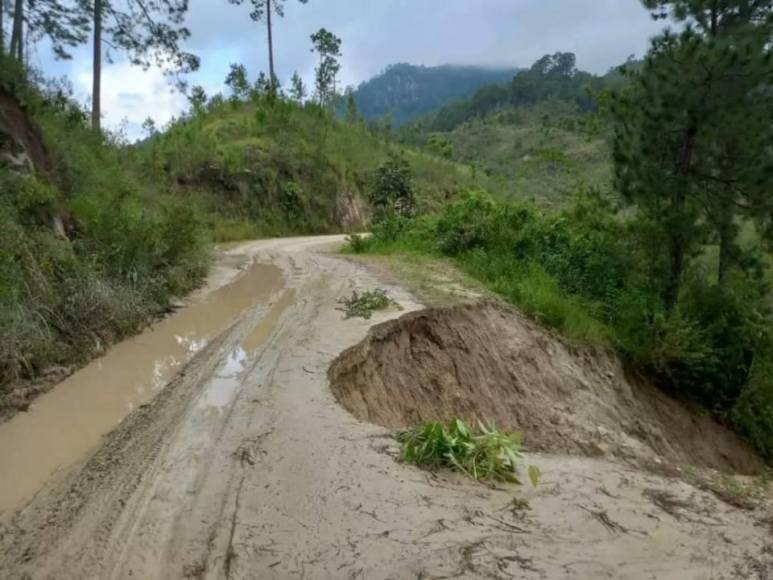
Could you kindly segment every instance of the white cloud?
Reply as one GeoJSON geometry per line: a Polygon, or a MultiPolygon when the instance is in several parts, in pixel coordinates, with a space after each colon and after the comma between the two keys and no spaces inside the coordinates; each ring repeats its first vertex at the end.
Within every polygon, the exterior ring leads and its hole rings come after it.
{"type": "MultiPolygon", "coordinates": [[[[109,65],[103,70],[102,83],[102,106],[103,122],[106,127],[114,128],[120,125],[124,120],[128,123],[130,132],[137,128],[150,116],[158,126],[162,126],[181,113],[187,106],[186,97],[174,89],[160,69],[153,68],[145,70],[125,62],[109,65]]],[[[91,69],[82,67],[79,62],[73,75],[76,93],[80,95],[90,95],[92,84],[91,69]]]]}

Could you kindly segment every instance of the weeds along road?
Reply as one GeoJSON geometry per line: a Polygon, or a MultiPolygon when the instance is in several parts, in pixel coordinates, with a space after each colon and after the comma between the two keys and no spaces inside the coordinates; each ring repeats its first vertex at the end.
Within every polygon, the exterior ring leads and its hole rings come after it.
{"type": "Polygon", "coordinates": [[[277,239],[246,244],[228,252],[282,268],[285,283],[267,300],[247,309],[227,330],[211,341],[154,399],[131,414],[83,462],[51,479],[26,508],[0,527],[0,575],[4,578],[377,578],[729,578],[760,553],[769,534],[748,514],[678,480],[658,477],[603,459],[529,456],[543,470],[544,482],[536,490],[515,486],[494,489],[450,475],[433,476],[395,461],[395,444],[387,430],[357,421],[335,402],[327,383],[327,369],[339,353],[362,340],[371,325],[402,314],[395,309],[374,315],[371,321],[345,320],[336,302],[356,289],[386,288],[406,312],[421,307],[404,289],[383,284],[361,266],[329,253],[343,237],[277,239]],[[656,506],[651,497],[669,498],[656,506]]]}

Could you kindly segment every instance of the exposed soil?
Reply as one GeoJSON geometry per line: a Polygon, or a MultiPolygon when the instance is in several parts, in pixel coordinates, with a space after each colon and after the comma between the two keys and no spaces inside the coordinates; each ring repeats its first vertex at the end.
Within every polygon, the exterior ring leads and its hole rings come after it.
{"type": "Polygon", "coordinates": [[[0,88],[0,142],[7,141],[6,148],[10,150],[4,152],[12,156],[20,154],[29,162],[34,170],[45,173],[50,172],[51,164],[40,129],[29,116],[14,96],[0,88]]]}
{"type": "Polygon", "coordinates": [[[616,356],[596,349],[571,348],[518,313],[490,303],[421,311],[373,328],[366,341],[344,353],[331,367],[330,377],[334,394],[341,404],[359,418],[392,428],[412,426],[420,422],[461,417],[470,421],[495,422],[499,427],[522,432],[529,450],[545,452],[598,455],[609,454],[630,459],[697,465],[732,473],[756,474],[764,470],[764,462],[735,434],[712,420],[707,414],[697,414],[643,381],[628,377],[616,356]]]}
{"type": "MultiPolygon", "coordinates": [[[[402,286],[384,284],[363,267],[324,252],[324,247],[342,238],[265,240],[231,249],[229,257],[280,267],[285,287],[244,310],[219,336],[208,342],[156,397],[135,410],[76,464],[55,474],[21,511],[0,516],[0,578],[123,579],[324,579],[469,578],[686,580],[768,578],[773,572],[769,513],[757,502],[741,507],[678,477],[665,477],[613,458],[583,456],[595,440],[566,409],[557,414],[568,422],[556,436],[537,418],[534,433],[543,433],[542,445],[570,450],[578,455],[526,453],[523,466],[538,465],[544,477],[538,488],[510,485],[494,489],[446,472],[432,474],[398,462],[393,431],[355,418],[336,402],[327,379],[331,363],[348,348],[361,344],[344,357],[354,378],[371,368],[374,380],[387,375],[386,364],[396,365],[405,384],[481,384],[480,397],[504,416],[513,410],[494,401],[493,381],[528,361],[522,350],[535,339],[538,364],[554,361],[553,377],[541,389],[557,389],[590,419],[630,421],[635,411],[623,412],[610,399],[604,412],[586,408],[605,400],[593,385],[581,389],[564,377],[577,374],[589,383],[612,362],[591,362],[523,322],[511,361],[496,347],[476,351],[493,334],[498,340],[513,339],[503,327],[513,323],[512,314],[487,307],[454,309],[460,322],[441,311],[409,316],[400,323],[382,325],[400,313],[394,309],[374,313],[372,320],[345,319],[337,300],[353,292],[385,288],[407,313],[422,307],[402,286]],[[406,320],[435,329],[435,333],[406,332],[406,320]],[[371,349],[375,363],[353,363],[362,349],[371,349]],[[572,448],[572,434],[589,440],[572,448]],[[462,360],[479,375],[465,380],[467,369],[462,360]],[[386,359],[387,352],[416,360],[386,359]],[[458,360],[456,371],[442,356],[458,360]],[[502,368],[484,372],[482,363],[502,368]],[[415,381],[403,372],[410,364],[415,381]]],[[[534,380],[535,366],[519,385],[525,392],[534,380]]],[[[562,404],[553,392],[535,398],[562,404]]],[[[409,404],[395,395],[394,404],[407,410],[409,404]]],[[[628,435],[636,450],[649,447],[628,435]]],[[[631,401],[645,409],[637,394],[631,401]]]]}

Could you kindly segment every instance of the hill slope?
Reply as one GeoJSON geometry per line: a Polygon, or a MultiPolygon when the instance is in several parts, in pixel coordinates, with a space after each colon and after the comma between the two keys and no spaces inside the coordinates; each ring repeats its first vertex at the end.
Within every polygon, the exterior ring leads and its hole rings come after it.
{"type": "Polygon", "coordinates": [[[478,167],[505,192],[510,196],[534,200],[544,205],[561,204],[579,188],[589,186],[607,188],[611,182],[611,161],[604,122],[597,113],[598,107],[594,95],[621,81],[616,72],[602,77],[578,70],[575,65],[575,56],[570,53],[557,53],[540,58],[530,69],[519,74],[508,84],[492,84],[481,88],[469,98],[449,104],[401,129],[402,140],[415,146],[423,146],[450,159],[478,167]]]}
{"type": "MultiPolygon", "coordinates": [[[[197,201],[205,207],[215,240],[243,239],[256,236],[335,232],[361,229],[368,222],[369,212],[365,199],[373,171],[380,166],[395,147],[392,143],[370,132],[363,124],[342,122],[313,104],[302,105],[285,99],[273,101],[265,95],[256,94],[244,101],[213,99],[207,106],[192,112],[167,130],[144,143],[135,153],[137,166],[148,168],[162,180],[164,186],[197,201]]],[[[413,170],[418,197],[427,210],[456,193],[474,184],[471,168],[423,152],[407,149],[404,153],[413,170]]]]}
{"type": "Polygon", "coordinates": [[[389,117],[396,125],[401,125],[440,108],[450,102],[471,96],[478,88],[486,85],[509,82],[519,71],[515,68],[499,69],[482,67],[449,65],[434,67],[416,66],[402,63],[390,66],[384,72],[359,86],[354,92],[355,101],[366,120],[374,120],[389,117]]]}

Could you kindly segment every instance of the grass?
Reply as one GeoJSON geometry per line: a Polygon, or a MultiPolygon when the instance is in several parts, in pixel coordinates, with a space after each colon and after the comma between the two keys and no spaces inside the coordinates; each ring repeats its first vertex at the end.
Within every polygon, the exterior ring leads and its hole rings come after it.
{"type": "Polygon", "coordinates": [[[360,293],[354,291],[350,298],[343,298],[338,301],[342,306],[341,310],[345,313],[345,318],[348,319],[358,317],[365,319],[370,319],[375,311],[384,310],[392,306],[397,306],[397,303],[382,289],[376,289],[360,293]]]}
{"type": "Polygon", "coordinates": [[[446,468],[458,471],[475,480],[482,481],[493,480],[497,481],[519,483],[515,471],[521,458],[521,440],[518,434],[501,432],[493,426],[487,426],[480,424],[477,430],[470,429],[461,419],[453,419],[447,425],[437,422],[430,422],[400,434],[397,438],[401,444],[401,460],[431,470],[446,468]]]}

